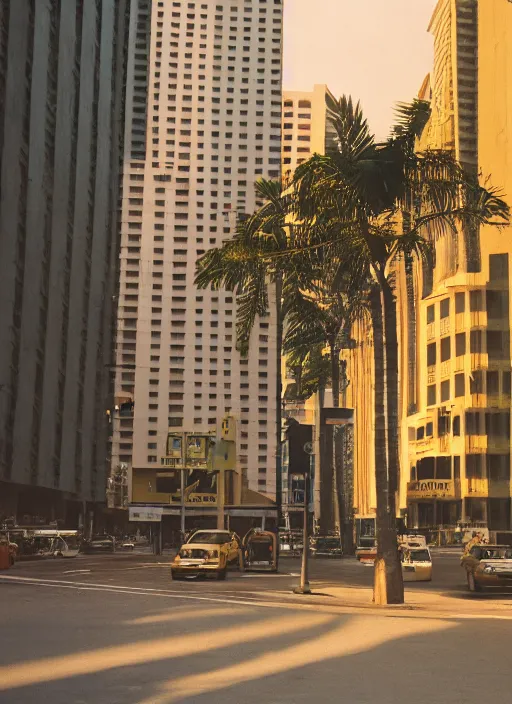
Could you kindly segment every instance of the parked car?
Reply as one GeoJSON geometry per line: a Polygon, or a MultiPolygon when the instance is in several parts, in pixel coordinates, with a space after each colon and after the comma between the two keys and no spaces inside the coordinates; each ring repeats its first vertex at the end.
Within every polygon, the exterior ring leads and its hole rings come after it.
{"type": "Polygon", "coordinates": [[[196,530],[181,547],[171,565],[171,574],[173,579],[189,576],[206,576],[215,575],[218,580],[222,580],[226,578],[228,566],[232,564],[240,565],[241,551],[241,544],[237,535],[227,530],[196,530]]]}
{"type": "Polygon", "coordinates": [[[298,557],[302,555],[303,547],[303,532],[300,530],[293,530],[289,531],[285,530],[279,530],[280,555],[284,557],[298,557]]]}
{"type": "Polygon", "coordinates": [[[470,592],[480,592],[485,588],[512,588],[512,546],[476,544],[461,557],[461,564],[466,570],[468,588],[470,592]]]}
{"type": "Polygon", "coordinates": [[[82,547],[82,551],[87,554],[103,552],[114,553],[115,551],[115,540],[113,536],[107,535],[96,535],[89,539],[84,541],[82,547]]]}
{"type": "Polygon", "coordinates": [[[426,545],[422,547],[418,547],[414,544],[402,544],[400,548],[403,578],[404,582],[419,581],[432,581],[432,560],[430,550],[426,545]]]}
{"type": "Polygon", "coordinates": [[[316,558],[320,557],[341,558],[343,554],[342,546],[339,537],[333,536],[315,536],[311,538],[310,545],[310,550],[311,556],[316,558]]]}
{"type": "Polygon", "coordinates": [[[259,528],[252,528],[244,537],[242,542],[243,560],[245,570],[259,571],[277,572],[278,565],[277,542],[276,534],[270,531],[265,531],[259,528]]]}

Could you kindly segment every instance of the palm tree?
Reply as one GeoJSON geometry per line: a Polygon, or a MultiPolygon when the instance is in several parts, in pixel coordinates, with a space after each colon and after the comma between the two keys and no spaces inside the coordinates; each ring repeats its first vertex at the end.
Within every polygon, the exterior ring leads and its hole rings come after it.
{"type": "Polygon", "coordinates": [[[277,376],[276,391],[276,503],[280,522],[282,499],[281,460],[282,404],[282,383],[281,366],[284,319],[287,312],[283,303],[307,276],[307,269],[301,269],[302,256],[284,258],[275,256],[286,249],[292,226],[286,225],[290,198],[283,193],[279,182],[260,179],[255,185],[257,200],[264,202],[261,208],[251,215],[239,219],[234,237],[225,241],[222,247],[209,250],[196,263],[196,285],[200,288],[226,289],[235,293],[237,305],[236,316],[237,348],[242,355],[248,355],[251,333],[258,316],[267,316],[269,312],[269,287],[275,296],[276,338],[276,370],[277,376]]]}
{"type": "MultiPolygon", "coordinates": [[[[344,97],[338,100],[327,96],[328,114],[337,134],[337,148],[325,156],[315,155],[297,169],[293,181],[295,213],[302,226],[297,232],[292,252],[317,252],[319,248],[329,249],[330,258],[341,263],[341,269],[346,270],[347,259],[358,266],[361,280],[371,277],[379,288],[383,332],[386,410],[386,448],[388,476],[386,503],[387,521],[383,520],[384,511],[378,511],[377,522],[379,551],[376,563],[376,575],[382,575],[384,579],[376,579],[374,599],[379,603],[402,603],[403,585],[395,538],[396,506],[399,472],[398,431],[398,355],[397,322],[392,268],[401,256],[425,256],[431,237],[449,236],[460,225],[505,224],[509,217],[509,209],[495,189],[484,189],[473,176],[467,174],[451,153],[443,151],[415,152],[415,141],[428,119],[428,104],[421,101],[400,108],[400,123],[386,143],[376,144],[359,105],[344,97]],[[386,549],[393,539],[395,548],[386,549]]],[[[375,324],[376,309],[372,308],[372,316],[375,324]]]]}
{"type": "MultiPolygon", "coordinates": [[[[340,407],[342,363],[340,359],[340,351],[350,344],[350,331],[355,320],[360,318],[366,306],[362,293],[363,288],[353,275],[347,275],[333,288],[332,273],[339,270],[322,262],[317,275],[312,275],[313,280],[308,291],[298,290],[288,305],[287,311],[286,330],[283,351],[290,353],[309,345],[321,345],[327,347],[331,370],[332,403],[335,408],[340,407]]],[[[347,459],[346,434],[344,428],[333,428],[333,441],[329,443],[331,459],[331,487],[344,544],[348,545],[353,542],[347,537],[352,534],[351,519],[345,509],[347,505],[345,487],[351,485],[351,477],[347,476],[353,470],[347,459]]],[[[331,528],[325,509],[328,500],[325,489],[328,476],[324,470],[321,477],[324,510],[321,515],[321,525],[324,530],[331,528]]]]}

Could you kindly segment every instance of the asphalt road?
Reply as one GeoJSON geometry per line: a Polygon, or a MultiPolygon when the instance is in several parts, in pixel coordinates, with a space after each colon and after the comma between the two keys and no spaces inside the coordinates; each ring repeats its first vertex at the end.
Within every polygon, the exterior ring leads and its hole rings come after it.
{"type": "MultiPolygon", "coordinates": [[[[370,704],[478,704],[484,701],[508,701],[510,690],[510,635],[512,611],[507,602],[497,602],[498,610],[481,613],[476,600],[463,614],[407,610],[350,609],[327,597],[296,597],[290,591],[298,580],[298,561],[283,560],[279,576],[230,573],[226,582],[200,581],[170,582],[167,558],[115,555],[19,564],[0,578],[0,703],[13,704],[171,704],[177,702],[204,704],[298,704],[302,702],[370,704]]],[[[357,592],[371,583],[372,571],[350,560],[318,561],[311,566],[315,590],[321,593],[341,584],[357,592]]],[[[408,596],[420,589],[431,598],[448,593],[465,598],[463,574],[456,554],[436,553],[433,583],[409,585],[408,596]]]]}

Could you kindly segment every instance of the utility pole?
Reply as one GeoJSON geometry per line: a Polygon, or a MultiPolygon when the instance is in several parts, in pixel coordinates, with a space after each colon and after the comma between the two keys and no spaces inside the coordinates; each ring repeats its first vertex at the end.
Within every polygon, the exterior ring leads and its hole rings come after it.
{"type": "Polygon", "coordinates": [[[185,469],[181,467],[180,474],[180,489],[181,511],[181,536],[183,542],[185,539],[185,473],[185,469]]]}
{"type": "MultiPolygon", "coordinates": [[[[309,486],[311,474],[311,459],[309,469],[304,473],[304,494],[303,525],[303,550],[302,557],[300,585],[292,591],[297,594],[312,594],[309,582],[309,493],[309,486]]],[[[303,450],[311,456],[314,450],[311,443],[306,443],[303,450]]]]}

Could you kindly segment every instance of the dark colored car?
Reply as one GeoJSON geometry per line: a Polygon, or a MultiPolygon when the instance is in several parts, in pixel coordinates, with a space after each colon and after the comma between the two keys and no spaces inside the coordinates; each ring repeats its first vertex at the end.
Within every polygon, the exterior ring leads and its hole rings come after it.
{"type": "Polygon", "coordinates": [[[82,548],[82,552],[89,554],[102,552],[115,553],[115,539],[109,535],[97,535],[83,542],[82,548]]]}
{"type": "Polygon", "coordinates": [[[335,536],[318,536],[311,539],[310,550],[312,557],[325,557],[340,558],[343,554],[340,538],[335,536]]]}
{"type": "Polygon", "coordinates": [[[486,588],[512,588],[512,547],[504,545],[494,545],[479,544],[472,546],[469,552],[465,553],[461,559],[462,566],[466,569],[468,588],[470,592],[479,592],[486,588]]]}

